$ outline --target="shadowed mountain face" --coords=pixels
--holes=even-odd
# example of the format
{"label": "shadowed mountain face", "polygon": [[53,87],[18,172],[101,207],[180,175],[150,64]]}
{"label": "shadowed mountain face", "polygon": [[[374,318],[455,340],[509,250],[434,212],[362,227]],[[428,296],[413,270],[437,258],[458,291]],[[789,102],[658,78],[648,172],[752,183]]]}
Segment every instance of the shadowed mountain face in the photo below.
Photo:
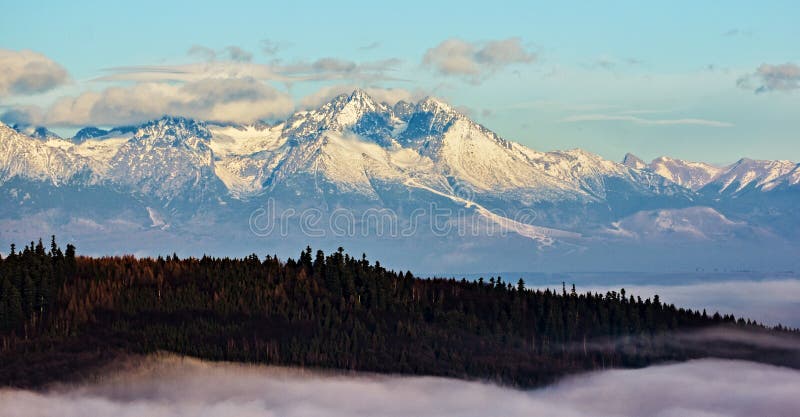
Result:
{"label": "shadowed mountain face", "polygon": [[741,160],[727,168],[660,157],[649,164],[630,154],[620,164],[581,150],[539,152],[502,138],[435,98],[389,106],[356,89],[314,110],[299,112],[276,125],[222,125],[170,116],[138,126],[108,129],[86,128],[72,141],[0,125],[0,231],[2,241],[25,240],[54,232],[68,238],[90,253],[156,253],[178,247],[186,254],[292,250],[307,243],[365,251],[420,270],[529,269],[629,269],[723,267],[750,269],[794,269],[800,233],[800,169],[795,162]]}

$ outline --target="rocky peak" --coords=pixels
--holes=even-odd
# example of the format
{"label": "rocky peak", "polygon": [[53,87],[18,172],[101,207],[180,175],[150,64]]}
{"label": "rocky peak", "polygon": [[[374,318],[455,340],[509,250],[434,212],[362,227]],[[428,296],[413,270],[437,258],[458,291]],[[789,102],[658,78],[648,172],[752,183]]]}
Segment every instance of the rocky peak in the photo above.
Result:
{"label": "rocky peak", "polygon": [[622,164],[628,167],[636,169],[643,169],[647,167],[647,164],[643,160],[631,153],[626,153],[622,161]]}

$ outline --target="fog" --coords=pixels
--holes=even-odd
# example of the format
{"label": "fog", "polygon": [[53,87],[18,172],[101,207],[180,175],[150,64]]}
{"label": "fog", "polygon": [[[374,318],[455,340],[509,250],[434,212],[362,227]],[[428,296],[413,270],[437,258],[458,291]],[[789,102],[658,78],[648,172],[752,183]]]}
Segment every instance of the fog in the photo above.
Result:
{"label": "fog", "polygon": [[632,294],[647,298],[657,293],[663,302],[674,304],[679,307],[691,308],[697,310],[706,309],[709,315],[717,311],[723,314],[733,314],[737,317],[751,318],[768,325],[784,324],[793,327],[800,328],[800,279],[782,279],[780,280],[746,281],[728,281],[671,285],[650,284],[646,285],[624,285],[579,287],[579,291],[584,292],[588,291],[604,293],[611,290],[618,291],[624,287],[628,295]]}
{"label": "fog", "polygon": [[188,359],[162,357],[132,366],[90,384],[56,388],[41,393],[17,390],[0,390],[0,415],[7,417],[61,416],[66,417],[108,416],[137,417],[208,416],[283,416],[287,417],[434,416],[634,416],[791,416],[800,409],[800,371],[739,361],[700,360],[633,370],[613,370],[572,377],[545,389],[524,391],[483,383],[437,378],[364,375],[338,375],[294,369],[230,364],[214,364]]}

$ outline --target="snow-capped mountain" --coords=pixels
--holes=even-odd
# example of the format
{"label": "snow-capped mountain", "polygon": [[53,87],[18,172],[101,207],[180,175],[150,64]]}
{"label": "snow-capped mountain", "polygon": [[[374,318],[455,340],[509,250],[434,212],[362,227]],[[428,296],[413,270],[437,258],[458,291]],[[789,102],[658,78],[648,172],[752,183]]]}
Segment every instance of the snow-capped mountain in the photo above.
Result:
{"label": "snow-capped mountain", "polygon": [[784,160],[772,161],[743,158],[728,167],[712,180],[709,186],[716,189],[721,193],[737,193],[749,188],[761,191],[769,191],[778,188],[795,186],[800,183],[800,164]]}
{"label": "snow-capped mountain", "polygon": [[65,142],[59,139],[45,141],[24,134],[0,122],[0,182],[4,183],[16,177],[20,177],[31,180],[48,182],[56,186],[63,185],[82,172],[90,168],[90,161],[80,154],[69,151],[69,147],[59,146],[58,142]]}
{"label": "snow-capped mountain", "polygon": [[86,140],[107,135],[109,131],[101,129],[91,126],[80,129],[73,137],[72,141],[76,143],[80,143]]}
{"label": "snow-capped mountain", "polygon": [[655,159],[648,164],[643,161],[634,155],[628,153],[623,160],[624,165],[637,169],[651,171],[677,184],[695,191],[699,190],[717,178],[726,169],[702,162],[694,162],[671,158],[663,156]]}
{"label": "snow-capped mountain", "polygon": [[678,236],[681,240],[706,241],[712,241],[718,239],[730,239],[740,237],[748,238],[754,236],[768,234],[763,230],[749,225],[744,221],[734,221],[710,207],[697,206],[680,209],[644,210],[613,223],[607,232],[614,235],[648,241],[674,241]]}
{"label": "snow-capped mountain", "polygon": [[635,169],[644,169],[648,167],[646,163],[642,159],[631,153],[627,153],[623,159],[622,164]]}
{"label": "snow-capped mountain", "polygon": [[52,139],[61,139],[60,136],[43,126],[39,126],[25,125],[16,124],[11,127],[15,130],[20,133],[34,138],[46,141]]}
{"label": "snow-capped mountain", "polygon": [[[355,193],[368,198],[377,199],[376,181],[434,190],[439,193],[453,194],[456,188],[468,189],[475,197],[518,201],[522,203],[565,201],[602,202],[607,198],[606,180],[612,179],[643,195],[677,195],[683,191],[651,173],[612,162],[585,151],[538,152],[500,137],[439,100],[427,98],[413,105],[401,103],[393,107],[375,101],[361,89],[349,95],[341,95],[317,109],[299,112],[281,123],[271,126],[208,125],[204,122],[168,117],[133,128],[116,128],[109,131],[95,128],[83,129],[70,141],[54,137],[36,146],[43,152],[57,153],[60,157],[38,159],[40,171],[52,172],[52,183],[63,182],[76,172],[88,168],[94,180],[127,187],[142,194],[169,199],[204,182],[221,181],[225,186],[220,192],[236,199],[256,198],[301,177],[324,183],[341,193]],[[9,150],[5,160],[24,163],[31,157],[20,151]],[[19,172],[24,177],[39,178],[38,174]]]}
{"label": "snow-capped mountain", "polygon": [[606,197],[601,178],[612,177],[628,183],[644,194],[665,192],[652,175],[634,170],[580,150],[546,153],[538,152],[500,137],[439,100],[427,98],[411,107],[406,103],[399,103],[394,108],[375,102],[360,89],[351,94],[340,96],[316,110],[297,113],[285,122],[265,129],[250,127],[211,127],[212,135],[211,147],[217,154],[219,175],[239,197],[256,195],[297,175],[310,175],[330,183],[342,191],[351,191],[374,197],[378,194],[372,187],[376,180],[402,183],[408,186],[430,188],[442,193],[452,193],[454,186],[469,188],[471,193],[499,198],[516,198],[528,201],[585,200],[598,201]]}
{"label": "snow-capped mountain", "polygon": [[632,168],[650,171],[675,183],[695,191],[701,190],[708,187],[704,192],[710,195],[714,192],[734,194],[746,189],[751,188],[762,191],[768,191],[781,187],[791,187],[800,183],[800,164],[794,162],[782,160],[773,161],[767,160],[755,160],[744,158],[729,166],[717,166],[702,162],[694,162],[671,158],[663,156],[655,159],[648,164],[630,153],[623,158],[623,164]]}
{"label": "snow-capped mountain", "polygon": [[[490,230],[498,230],[539,247],[561,248],[570,253],[580,253],[600,241],[626,239],[634,242],[657,233],[682,239],[701,234],[711,240],[770,236],[774,218],[781,226],[777,235],[800,235],[792,202],[799,193],[800,169],[792,162],[742,160],[726,168],[662,157],[648,164],[629,153],[621,164],[582,150],[540,152],[503,138],[438,99],[428,97],[416,103],[381,104],[360,89],[340,96],[315,109],[299,111],[281,123],[244,125],[210,123],[177,117],[166,117],[140,125],[104,129],[85,127],[69,140],[51,136],[32,137],[0,123],[0,194],[10,195],[0,213],[21,211],[31,218],[58,210],[70,222],[58,226],[74,232],[91,224],[91,237],[107,245],[101,236],[121,227],[145,233],[176,233],[170,236],[196,236],[197,242],[229,242],[231,234],[252,238],[253,214],[274,202],[285,210],[318,209],[325,214],[348,208],[363,224],[371,224],[359,215],[380,209],[404,214],[403,224],[416,226],[414,238],[454,239],[477,250],[475,238],[491,247]],[[433,210],[445,209],[445,222],[461,231],[467,223],[479,224],[474,235],[441,235]],[[307,239],[309,232],[301,225],[283,235]],[[733,198],[749,189],[765,194],[746,201]],[[112,209],[95,198],[122,202]],[[415,210],[426,212],[419,220],[410,216]],[[25,229],[13,221],[7,230]],[[120,220],[118,210],[126,210],[127,218]],[[754,202],[764,210],[747,210]]]}
{"label": "snow-capped mountain", "polygon": [[664,177],[678,184],[693,190],[698,190],[717,178],[725,169],[713,165],[701,162],[692,162],[664,157],[659,157],[652,161],[649,166],[655,173]]}
{"label": "snow-capped mountain", "polygon": [[140,126],[131,138],[120,144],[111,158],[107,160],[108,168],[106,175],[116,183],[127,187],[146,196],[152,196],[167,201],[177,198],[183,198],[194,202],[224,196],[225,188],[215,173],[213,153],[209,144],[211,135],[204,123],[182,118],[163,118]]}

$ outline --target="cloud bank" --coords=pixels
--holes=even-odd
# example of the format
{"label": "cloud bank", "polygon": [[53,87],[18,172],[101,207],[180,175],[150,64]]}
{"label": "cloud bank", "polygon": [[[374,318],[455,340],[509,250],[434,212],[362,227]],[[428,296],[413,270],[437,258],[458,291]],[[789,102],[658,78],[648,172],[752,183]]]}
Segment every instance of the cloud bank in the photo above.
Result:
{"label": "cloud bank", "polygon": [[58,388],[42,393],[18,390],[0,390],[0,414],[7,417],[156,416],[282,416],[286,417],[433,416],[477,417],[482,416],[546,416],[551,417],[602,416],[793,416],[800,407],[800,371],[736,361],[705,360],[633,370],[605,371],[567,379],[546,389],[522,391],[489,384],[428,377],[401,377],[366,375],[341,376],[293,369],[211,363],[169,357],[148,361],[123,373],[106,377],[91,385]]}
{"label": "cloud bank", "polygon": [[47,91],[67,83],[69,79],[67,71],[59,64],[47,57],[39,53],[27,50],[17,51],[5,49],[0,49],[0,97],[18,94],[33,94]]}
{"label": "cloud bank", "polygon": [[[336,81],[352,81],[353,86],[371,81],[390,79],[388,75],[400,62],[392,59],[359,63],[330,57],[308,62],[299,62],[285,65],[252,63],[252,53],[232,46],[218,52],[196,44],[188,51],[189,55],[201,58],[206,62],[179,65],[122,67],[107,69],[108,74],[93,81],[113,84],[98,91],[87,91],[75,96],[63,96],[45,108],[34,106],[18,106],[8,109],[0,118],[7,122],[55,126],[114,125],[137,123],[167,115],[183,116],[214,121],[248,123],[259,120],[284,118],[296,109],[296,104],[287,87],[299,82]],[[373,88],[379,99],[391,102],[412,96],[404,90]],[[335,87],[321,90],[305,101],[313,101]],[[279,90],[275,84],[284,84],[287,88]],[[218,62],[220,56],[227,58]]]}
{"label": "cloud bank", "polygon": [[148,82],[138,83],[131,86],[110,87],[100,92],[87,92],[75,97],[64,97],[56,101],[44,114],[40,123],[55,125],[115,125],[138,122],[167,115],[178,115],[207,120],[249,122],[267,118],[281,117],[291,112],[294,106],[290,96],[261,81],[251,78],[207,78],[196,81],[179,84]]}

